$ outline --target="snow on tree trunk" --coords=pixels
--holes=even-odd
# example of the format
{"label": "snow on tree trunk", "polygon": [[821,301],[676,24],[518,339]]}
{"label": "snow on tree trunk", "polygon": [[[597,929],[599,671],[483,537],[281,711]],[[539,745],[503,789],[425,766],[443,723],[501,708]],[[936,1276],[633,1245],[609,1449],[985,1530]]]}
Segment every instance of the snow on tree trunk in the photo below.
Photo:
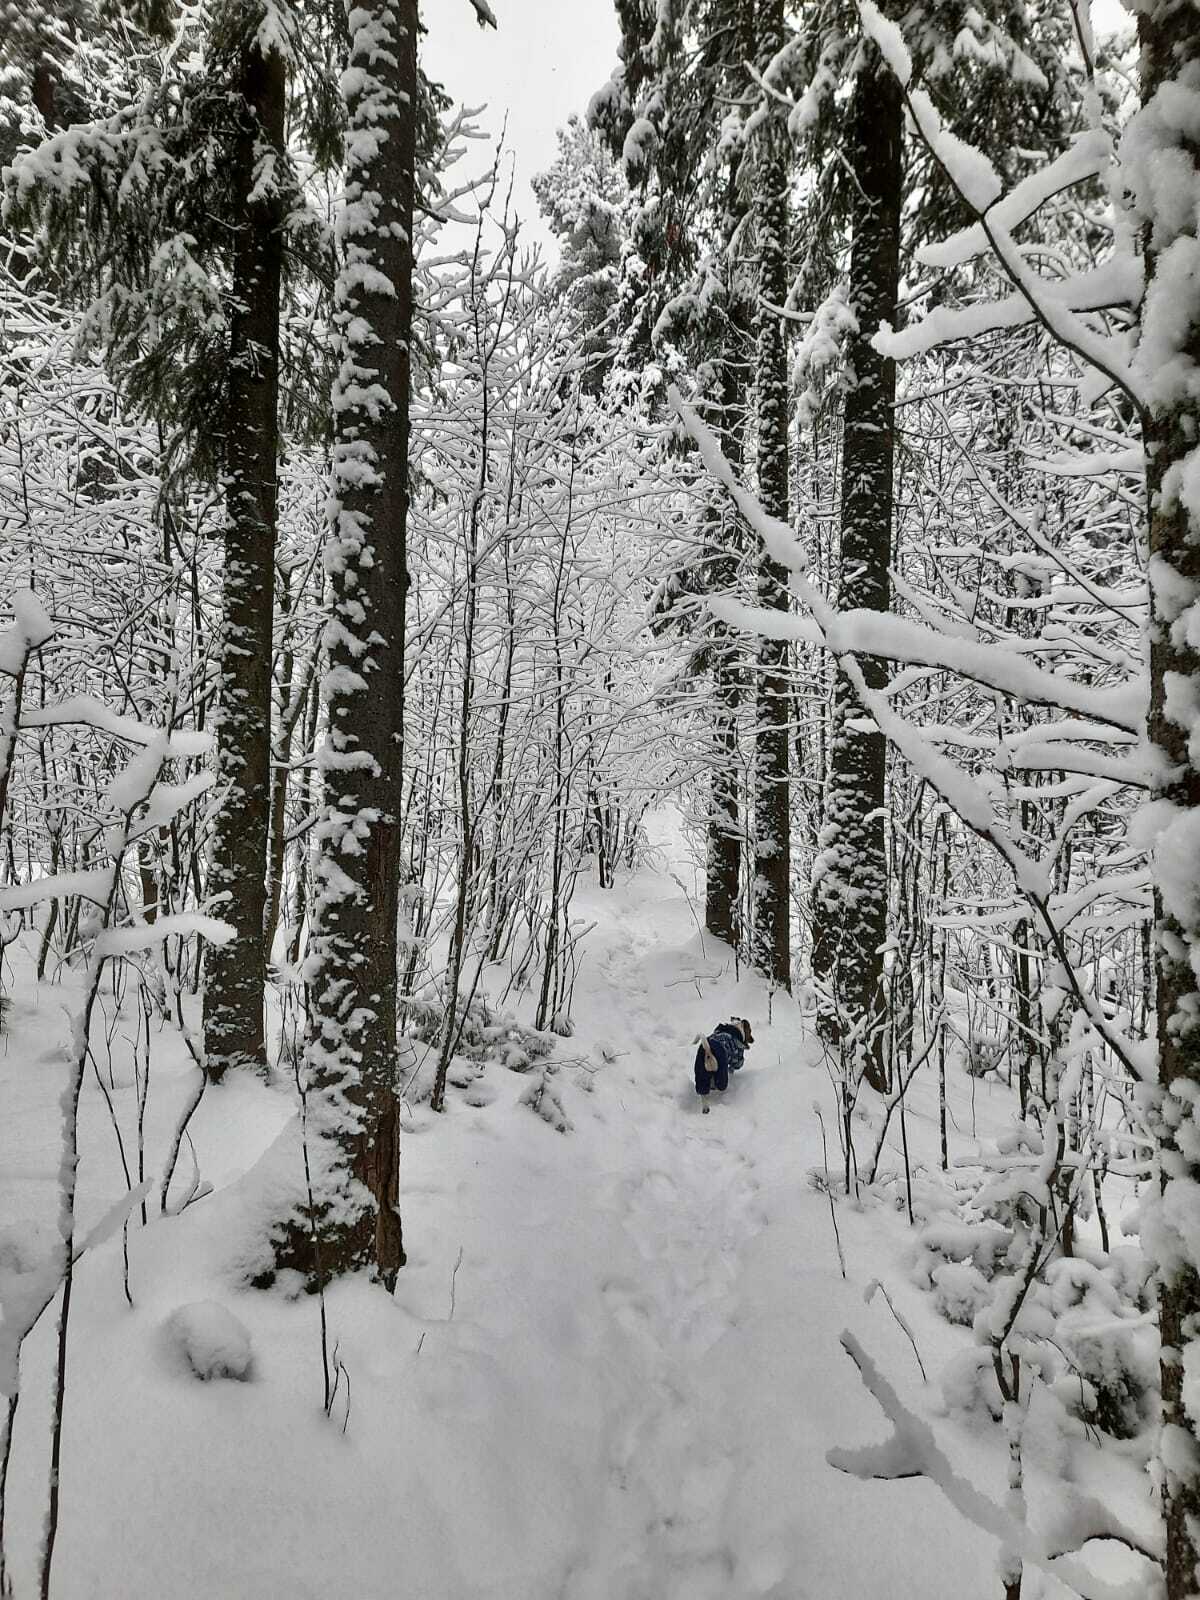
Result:
{"label": "snow on tree trunk", "polygon": [[217,820],[208,887],[221,916],[238,930],[233,942],[209,952],[206,969],[205,1040],[210,1076],[218,1081],[235,1066],[266,1067],[263,1009],[265,980],[264,921],[270,784],[272,627],[278,479],[278,408],[282,211],[276,179],[283,153],[286,75],[282,57],[253,40],[246,43],[240,62],[238,93],[245,104],[245,120],[234,158],[234,180],[244,220],[234,248],[225,457],[226,505],[218,725],[220,778],[227,792]]}
{"label": "snow on tree trunk", "polygon": [[1138,362],[1146,387],[1145,433],[1153,619],[1150,638],[1151,696],[1149,731],[1168,774],[1156,797],[1155,904],[1157,930],[1158,1126],[1161,1143],[1161,1200],[1143,1224],[1143,1238],[1159,1269],[1163,1427],[1161,1453],[1168,1600],[1186,1600],[1200,1593],[1200,1265],[1195,1221],[1200,1198],[1200,850],[1200,453],[1195,442],[1195,398],[1200,355],[1200,12],[1171,0],[1150,0],[1139,15],[1143,104],[1121,143],[1123,178],[1145,232],[1147,281]]}
{"label": "snow on tree trunk", "polygon": [[[889,610],[893,502],[895,365],[875,352],[870,341],[882,321],[894,321],[898,292],[902,141],[902,101],[900,88],[871,45],[855,87],[849,155],[852,166],[854,199],[850,299],[858,329],[846,346],[849,386],[845,403],[838,609]],[[850,1025],[864,1041],[866,1077],[877,1089],[885,1089],[882,950],[887,934],[888,877],[885,850],[885,736],[867,724],[850,680],[838,672],[820,853],[814,871],[814,971],[826,987],[821,1032],[834,1043]],[[868,687],[879,690],[887,681],[884,661],[866,656],[861,664]]]}
{"label": "snow on tree trunk", "polygon": [[332,614],[326,633],[328,665],[323,684],[329,732],[320,756],[325,786],[318,838],[311,946],[306,971],[312,1010],[305,1058],[309,1077],[309,1124],[321,1135],[314,1187],[324,1275],[369,1266],[390,1289],[404,1260],[398,1198],[397,1033],[397,935],[400,858],[399,810],[402,761],[414,157],[418,14],[417,0],[376,0],[352,7],[349,64],[343,80],[348,112],[345,203],[340,225],[342,261],[336,289],[336,318],[342,357],[333,397],[336,429],[326,564],[332,592]]}
{"label": "snow on tree trunk", "polygon": [[[759,645],[757,663],[757,727],[755,761],[754,955],[756,963],[773,984],[790,989],[790,882],[789,727],[791,700],[787,642],[765,639]],[[776,118],[762,130],[755,180],[756,236],[760,264],[757,343],[757,473],[760,502],[767,514],[787,523],[789,506],[787,353],[780,310],[788,293],[787,202],[790,174],[787,144]],[[766,608],[788,609],[787,571],[764,550],[760,558],[757,579],[758,599]],[[759,11],[759,59],[770,64],[784,45],[783,0],[766,0]]]}

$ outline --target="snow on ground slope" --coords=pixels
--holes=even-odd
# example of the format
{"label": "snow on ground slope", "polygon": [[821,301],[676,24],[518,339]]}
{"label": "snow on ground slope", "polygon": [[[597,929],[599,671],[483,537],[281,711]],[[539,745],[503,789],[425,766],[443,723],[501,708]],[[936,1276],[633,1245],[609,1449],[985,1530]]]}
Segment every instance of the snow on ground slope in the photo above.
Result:
{"label": "snow on ground slope", "polygon": [[[577,914],[594,922],[556,1080],[574,1131],[561,1134],[520,1102],[531,1080],[494,1065],[438,1117],[419,1105],[408,1115],[403,1148],[403,1209],[409,1258],[394,1299],[360,1282],[329,1294],[329,1328],[347,1375],[329,1422],[322,1413],[316,1301],[238,1290],[233,1273],[248,1215],[277,1154],[237,1176],[277,1136],[286,1098],[255,1084],[209,1092],[197,1132],[198,1162],[217,1190],[179,1217],[131,1232],[132,1310],[121,1294],[119,1240],[81,1263],[74,1313],[55,1595],[61,1600],[335,1600],[864,1600],[875,1595],[947,1600],[996,1592],[994,1544],[960,1522],[928,1482],[859,1483],[826,1465],[828,1447],[882,1439],[886,1428],[837,1342],[842,1326],[854,1327],[912,1403],[930,1411],[907,1340],[864,1286],[881,1275],[915,1327],[930,1368],[964,1336],[937,1321],[896,1265],[904,1223],[891,1212],[839,1210],[850,1278],[841,1279],[826,1199],[808,1180],[823,1161],[812,1101],[830,1102],[825,1073],[790,1001],[768,1002],[758,978],[734,972],[730,952],[702,936],[664,839],[661,871],[643,870],[610,892],[583,891]],[[8,1510],[18,1596],[29,1592],[45,1497],[51,1333],[47,1318],[28,1344]],[[33,1221],[57,1122],[51,1074],[35,1079],[17,1014],[0,1094],[24,1084],[20,1144],[36,1151],[21,1214]],[[757,1041],[724,1102],[702,1119],[689,1081],[694,1037],[731,1013],[751,1017]],[[247,1381],[197,1381],[174,1336],[181,1307],[189,1328],[223,1324],[213,1302],[234,1314],[252,1342]],[[121,1184],[97,1138],[97,1090],[86,1101],[85,1194]],[[10,1197],[14,1138],[0,1132],[0,1169]],[[992,1450],[980,1480],[999,1494],[1003,1462]],[[928,1140],[932,1125],[916,1098],[911,1135]]]}

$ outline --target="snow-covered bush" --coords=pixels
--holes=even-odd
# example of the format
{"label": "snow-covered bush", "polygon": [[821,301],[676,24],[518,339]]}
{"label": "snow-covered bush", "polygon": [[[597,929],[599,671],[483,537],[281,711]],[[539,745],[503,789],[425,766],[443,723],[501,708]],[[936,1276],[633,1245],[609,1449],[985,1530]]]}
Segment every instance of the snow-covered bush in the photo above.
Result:
{"label": "snow-covered bush", "polygon": [[990,1286],[984,1274],[970,1262],[947,1261],[931,1270],[934,1303],[940,1313],[949,1322],[972,1327],[976,1316],[990,1298]]}
{"label": "snow-covered bush", "polygon": [[[553,1035],[526,1025],[510,1015],[496,1012],[481,995],[475,995],[458,1018],[459,1033],[454,1045],[454,1055],[478,1063],[496,1063],[518,1073],[531,1071],[535,1063],[554,1051],[556,1041]],[[409,1006],[408,1037],[423,1044],[436,1045],[443,1033],[445,1010],[432,990]]]}
{"label": "snow-covered bush", "polygon": [[241,1320],[218,1301],[205,1300],[178,1307],[163,1323],[163,1335],[168,1348],[201,1381],[223,1378],[246,1382],[252,1375],[253,1353],[250,1333]]}
{"label": "snow-covered bush", "polygon": [[1137,1305],[1129,1303],[1126,1265],[1075,1258],[1055,1261],[1047,1268],[1045,1292],[1056,1318],[1056,1341],[1068,1366],[1066,1374],[1054,1382],[1055,1391],[1068,1411],[1102,1432],[1118,1439],[1132,1439],[1152,1423],[1158,1391],[1157,1352],[1153,1335]]}

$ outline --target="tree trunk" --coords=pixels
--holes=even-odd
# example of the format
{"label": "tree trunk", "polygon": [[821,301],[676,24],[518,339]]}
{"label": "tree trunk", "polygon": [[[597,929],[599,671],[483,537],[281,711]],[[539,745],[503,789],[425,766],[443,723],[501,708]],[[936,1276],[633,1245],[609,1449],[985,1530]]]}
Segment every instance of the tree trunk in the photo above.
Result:
{"label": "tree trunk", "polygon": [[[790,742],[788,730],[791,699],[788,647],[783,640],[763,640],[758,647],[756,697],[754,959],[772,984],[790,990]],[[788,382],[785,338],[780,312],[788,293],[787,225],[788,145],[775,117],[760,133],[755,178],[756,239],[760,265],[757,319],[757,474],[759,498],[766,513],[785,523],[789,521]],[[784,43],[784,0],[759,0],[758,57],[764,66],[774,58]],[[764,552],[758,558],[758,604],[771,609],[788,609],[787,571]]]}
{"label": "tree trunk", "polygon": [[739,790],[738,706],[740,695],[737,664],[729,631],[722,623],[714,625],[712,698],[714,747],[707,835],[705,926],[713,935],[736,947],[740,938],[741,832]]}
{"label": "tree trunk", "polygon": [[[849,148],[854,196],[850,296],[859,329],[846,348],[850,387],[844,402],[839,609],[889,610],[893,502],[895,366],[872,349],[870,341],[883,320],[894,321],[898,296],[903,121],[900,89],[872,45],[867,45],[868,60],[859,73],[853,97]],[[885,739],[877,729],[862,727],[863,715],[850,682],[839,672],[836,677],[821,853],[814,869],[814,972],[826,988],[820,1023],[825,1039],[842,1043],[853,1029],[864,1052],[862,1066],[868,1081],[882,1092],[888,1083],[884,1051],[882,947],[887,937],[888,888],[885,835]],[[886,680],[885,663],[867,655],[861,664],[869,687],[882,688]]]}
{"label": "tree trunk", "polygon": [[286,82],[284,64],[277,51],[264,56],[256,41],[243,48],[237,89],[246,109],[235,158],[235,178],[244,220],[234,246],[225,464],[226,495],[218,731],[219,775],[225,794],[215,831],[208,886],[217,914],[232,924],[236,935],[227,945],[209,948],[206,965],[205,1040],[209,1074],[217,1082],[231,1067],[248,1066],[265,1072],[263,928],[266,890],[271,734],[271,660],[277,499],[279,310],[282,251],[282,208],[277,188],[267,183],[256,197],[264,158],[283,163]]}
{"label": "tree trunk", "polygon": [[[291,735],[295,719],[293,707],[295,658],[291,636],[284,641],[277,706],[277,722],[272,752],[274,763],[270,775],[270,793],[267,868],[263,925],[264,958],[269,966],[281,909],[286,850],[288,788]],[[282,625],[287,631],[291,606],[290,573],[285,569],[280,575],[279,601]]]}
{"label": "tree trunk", "polygon": [[[1200,362],[1200,317],[1193,297],[1180,296],[1179,253],[1198,249],[1195,208],[1186,207],[1177,215],[1148,216],[1143,327],[1156,326],[1160,366],[1145,375],[1151,391],[1144,420],[1153,614],[1150,636],[1151,701],[1149,731],[1168,776],[1157,791],[1163,825],[1155,851],[1156,999],[1159,1058],[1162,1201],[1143,1233],[1158,1268],[1163,1438],[1162,1493],[1166,1540],[1166,1600],[1191,1600],[1200,1590],[1200,1418],[1185,1404],[1184,1365],[1200,1324],[1200,1266],[1188,1225],[1194,1187],[1200,1179],[1200,1146],[1196,1110],[1200,1094],[1200,898],[1196,890],[1200,844],[1200,645],[1200,506],[1182,474],[1195,460],[1195,403],[1190,394]],[[1200,184],[1200,141],[1169,114],[1158,123],[1152,98],[1168,84],[1193,80],[1200,63],[1200,12],[1175,0],[1150,0],[1139,17],[1144,118],[1157,123],[1152,138],[1175,149],[1192,170],[1178,179],[1179,186]],[[1170,363],[1162,358],[1163,337],[1169,337],[1176,355]],[[1147,212],[1154,198],[1141,195]]]}
{"label": "tree trunk", "polygon": [[[741,651],[731,631],[719,621],[713,626],[711,691],[714,754],[707,833],[706,908],[705,925],[714,935],[737,947],[741,937],[742,825],[740,799],[740,758],[738,719],[742,679]],[[726,261],[726,313],[720,357],[721,380],[719,432],[726,458],[741,475],[749,353],[753,337],[754,311],[745,281],[751,270],[736,242],[747,217],[740,144],[733,145],[729,164],[722,229]],[[739,0],[732,25],[737,33],[726,72],[726,91],[731,101],[741,98],[749,87],[746,63],[756,58],[754,0]],[[731,506],[723,502],[716,531],[721,547],[713,571],[714,588],[733,586],[745,546],[744,525]]]}
{"label": "tree trunk", "polygon": [[403,719],[415,113],[417,102],[418,0],[355,0],[349,66],[346,202],[341,222],[342,265],[335,293],[342,359],[333,397],[337,422],[326,564],[331,576],[332,608],[324,689],[329,726],[308,970],[312,1012],[306,1053],[311,1095],[319,1096],[322,1140],[314,1197],[321,1248],[319,1276],[367,1267],[390,1289],[404,1260],[400,1217],[397,1076],[397,948]]}

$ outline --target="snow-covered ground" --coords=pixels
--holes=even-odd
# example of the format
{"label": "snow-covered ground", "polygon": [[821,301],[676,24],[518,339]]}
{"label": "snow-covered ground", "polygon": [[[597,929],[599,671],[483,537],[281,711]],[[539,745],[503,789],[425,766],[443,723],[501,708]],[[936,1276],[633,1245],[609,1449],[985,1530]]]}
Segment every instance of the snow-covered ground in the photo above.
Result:
{"label": "snow-covered ground", "polygon": [[[73,1310],[55,1596],[112,1600],[673,1600],[955,1600],[998,1593],[995,1542],[962,1522],[929,1481],[863,1482],[831,1469],[826,1451],[885,1438],[888,1429],[838,1342],[852,1328],[911,1406],[934,1421],[957,1467],[999,1500],[1005,1461],[995,1434],[937,1418],[939,1366],[971,1336],[942,1322],[904,1273],[906,1219],[885,1204],[837,1207],[848,1277],[842,1280],[826,1196],[810,1179],[825,1164],[813,1100],[822,1102],[832,1141],[832,1099],[818,1050],[791,1000],[774,999],[698,928],[672,826],[660,818],[656,862],[608,891],[582,890],[575,910],[592,922],[574,1004],[575,1037],[560,1042],[554,1083],[573,1129],[561,1133],[522,1102],[532,1079],[495,1064],[462,1079],[441,1117],[416,1104],[406,1119],[401,1197],[409,1260],[394,1297],[357,1282],[328,1295],[329,1333],[347,1372],[330,1420],[322,1413],[317,1301],[237,1288],[248,1228],[268,1188],[289,1106],[283,1090],[236,1082],[206,1095],[193,1130],[201,1175],[216,1188],[181,1216],[130,1229],[131,1310],[123,1295],[119,1235],[81,1261]],[[53,1225],[65,990],[19,985],[0,1064],[0,1201],[13,1265],[12,1243]],[[9,1493],[9,1545],[19,1596],[30,1592],[46,1497],[52,1318],[47,1315],[26,1346]],[[703,1119],[689,1081],[694,1037],[733,1013],[751,1018],[757,1042],[724,1101]],[[93,1080],[85,1090],[82,1186],[85,1225],[125,1188],[104,1100]],[[147,1115],[148,1171],[153,1171],[191,1078],[184,1051],[165,1036],[157,1045]],[[189,1341],[232,1349],[245,1368],[239,1322],[251,1339],[247,1381],[196,1381]],[[914,1085],[909,1131],[918,1159],[935,1154],[932,1093]],[[923,1384],[910,1344],[880,1297],[863,1293],[879,1277],[911,1325],[933,1382]],[[119,1049],[110,1094],[130,1127],[134,1086]],[[985,1118],[990,1090],[978,1086],[975,1112]],[[966,1103],[958,1143],[970,1147]]]}

